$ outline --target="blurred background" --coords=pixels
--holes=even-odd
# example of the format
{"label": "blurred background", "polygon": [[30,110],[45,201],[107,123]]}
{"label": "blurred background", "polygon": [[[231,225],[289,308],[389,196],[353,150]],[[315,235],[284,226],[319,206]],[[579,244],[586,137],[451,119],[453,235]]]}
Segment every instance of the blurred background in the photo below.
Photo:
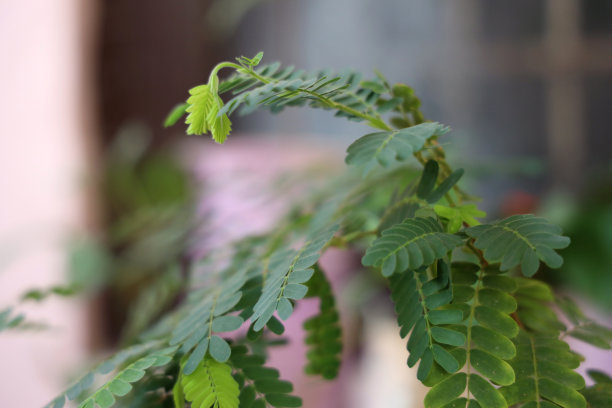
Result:
{"label": "blurred background", "polygon": [[[574,244],[562,253],[566,261],[562,270],[541,275],[555,284],[571,290],[596,316],[607,317],[612,311],[612,114],[612,0],[485,0],[441,1],[409,0],[183,0],[179,2],[156,0],[0,0],[0,137],[0,310],[19,301],[36,331],[1,333],[0,354],[4,369],[0,377],[0,406],[35,407],[48,401],[91,362],[91,356],[121,342],[148,322],[132,320],[123,312],[143,285],[157,285],[156,299],[171,299],[178,277],[167,265],[169,259],[179,259],[185,246],[195,253],[208,238],[194,227],[194,219],[209,218],[226,240],[271,227],[274,217],[255,196],[260,187],[250,182],[315,165],[321,161],[341,169],[345,145],[368,131],[362,125],[336,120],[327,111],[288,110],[276,118],[266,112],[235,120],[231,140],[222,148],[205,139],[186,138],[182,127],[162,128],[163,118],[191,87],[207,80],[209,70],[220,61],[265,50],[264,62],[278,61],[305,69],[354,67],[368,74],[379,68],[391,81],[410,84],[421,99],[426,117],[449,125],[455,130],[446,141],[452,163],[467,169],[469,187],[480,195],[490,218],[525,212],[537,212],[562,225]],[[419,407],[418,385],[405,368],[404,343],[397,335],[393,320],[382,308],[348,321],[355,331],[372,329],[389,335],[362,339],[360,361],[349,360],[339,385],[318,385],[285,362],[280,370],[313,395],[334,395],[334,407],[383,406],[368,400],[368,391],[359,386],[383,379],[390,397],[385,407]],[[344,265],[333,283],[340,289],[354,268],[337,253],[327,262]],[[211,177],[218,169],[245,177],[240,188]],[[590,362],[611,368],[610,358],[585,348]],[[77,288],[86,288],[93,296],[59,299]],[[256,225],[245,223],[237,214],[260,214]],[[310,407],[326,406],[312,398]],[[291,328],[299,339],[300,323]],[[354,402],[341,395],[360,395]],[[43,307],[35,301],[48,297]],[[40,291],[24,296],[32,287]],[[236,220],[231,226],[219,220]]]}

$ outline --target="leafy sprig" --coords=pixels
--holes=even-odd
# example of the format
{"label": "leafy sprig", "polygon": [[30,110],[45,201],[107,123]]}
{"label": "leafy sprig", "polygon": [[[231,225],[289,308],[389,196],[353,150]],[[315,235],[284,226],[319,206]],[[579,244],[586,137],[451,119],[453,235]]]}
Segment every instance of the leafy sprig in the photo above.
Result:
{"label": "leafy sprig", "polygon": [[[170,126],[186,115],[187,134],[211,133],[216,143],[224,143],[231,130],[230,115],[265,108],[275,113],[293,105],[333,111],[336,116],[362,122],[376,131],[359,138],[347,148],[346,164],[362,167],[365,177],[330,177],[328,187],[306,198],[296,197],[296,204],[273,232],[243,239],[207,256],[201,265],[203,279],[190,281],[181,286],[187,292],[180,304],[149,325],[155,318],[146,319],[147,330],[131,337],[136,344],[102,363],[53,401],[48,407],[62,408],[67,400],[81,400],[84,407],[111,406],[119,396],[126,399],[139,380],[166,379],[161,391],[166,402],[170,392],[176,407],[300,407],[303,401],[293,394],[293,384],[280,379],[280,372],[265,365],[267,348],[282,341],[283,321],[291,316],[294,308],[304,296],[320,298],[320,313],[305,322],[308,351],[306,372],[332,378],[338,374],[342,344],[341,330],[334,293],[317,261],[328,247],[350,248],[363,254],[362,264],[380,273],[379,279],[388,281],[402,337],[408,336],[408,367],[419,363],[416,375],[430,389],[423,402],[427,408],[506,408],[513,404],[525,407],[597,407],[609,400],[609,378],[595,373],[597,385],[584,389],[584,379],[574,371],[582,358],[569,349],[563,338],[570,336],[603,348],[610,348],[612,331],[587,318],[572,301],[555,296],[547,284],[532,278],[542,262],[552,269],[561,266],[562,258],[556,251],[570,244],[559,228],[540,217],[522,214],[492,223],[477,220],[486,216],[460,186],[463,169],[452,169],[438,140],[451,130],[442,124],[426,121],[413,90],[405,84],[392,85],[379,72],[372,81],[351,70],[336,74],[329,71],[306,72],[275,63],[261,66],[262,52],[253,57],[220,63],[212,70],[207,83],[192,88],[186,101],[172,110],[164,125]],[[90,392],[95,374],[118,373],[96,391]],[[20,321],[6,312],[0,316],[0,329],[17,325]],[[249,319],[249,330],[244,337],[236,331]],[[230,76],[220,80],[221,69],[233,70]],[[150,369],[166,363],[165,369]]]}

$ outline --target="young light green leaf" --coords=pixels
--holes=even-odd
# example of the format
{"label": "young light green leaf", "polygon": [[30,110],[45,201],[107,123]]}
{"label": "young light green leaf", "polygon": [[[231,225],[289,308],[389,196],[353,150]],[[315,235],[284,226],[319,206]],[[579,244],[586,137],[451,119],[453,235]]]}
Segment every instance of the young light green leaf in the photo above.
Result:
{"label": "young light green leaf", "polygon": [[448,228],[448,232],[453,233],[457,233],[464,223],[470,226],[475,226],[481,223],[474,217],[485,217],[486,215],[485,211],[480,211],[475,204],[469,204],[452,207],[436,204],[434,210],[438,216],[449,220]]}
{"label": "young light green leaf", "polygon": [[208,84],[197,86],[189,90],[190,96],[187,101],[188,107],[184,110],[189,114],[186,119],[185,123],[189,125],[187,130],[187,134],[201,135],[208,132],[210,128],[208,121],[208,116],[215,102],[215,95],[212,93]]}
{"label": "young light green leaf", "polygon": [[218,79],[216,76],[211,78],[211,82],[205,85],[201,85],[193,88],[188,92],[192,95],[187,100],[188,105],[184,111],[189,113],[185,122],[190,125],[187,130],[187,134],[201,135],[210,131],[214,140],[221,144],[225,141],[231,130],[231,123],[228,117],[225,113],[219,113],[223,106],[223,102],[217,93],[218,89]]}
{"label": "young light green leaf", "polygon": [[194,372],[188,375],[182,374],[180,379],[184,393],[185,399],[190,402],[193,408],[208,408],[212,406],[227,408],[238,408],[239,404],[238,398],[240,391],[238,385],[231,374],[232,369],[229,365],[216,361],[211,358],[207,357],[202,360],[200,364]]}

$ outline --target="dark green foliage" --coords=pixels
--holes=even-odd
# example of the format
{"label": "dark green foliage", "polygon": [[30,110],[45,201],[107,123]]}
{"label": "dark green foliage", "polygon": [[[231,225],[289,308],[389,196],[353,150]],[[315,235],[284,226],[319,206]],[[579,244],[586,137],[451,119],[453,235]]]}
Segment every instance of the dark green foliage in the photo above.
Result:
{"label": "dark green foliage", "polygon": [[515,295],[518,305],[517,315],[522,323],[529,329],[535,332],[543,333],[553,335],[557,335],[567,327],[559,320],[556,313],[550,307],[554,299],[552,292],[549,286],[542,282],[535,279],[514,278],[518,286]]}
{"label": "dark green foliage", "polygon": [[448,193],[453,186],[460,180],[464,173],[463,169],[456,170],[440,183],[438,187],[434,189],[439,176],[439,164],[434,160],[429,160],[425,165],[423,171],[416,193],[418,197],[432,204],[437,202],[442,199],[443,196]]}
{"label": "dark green foliage", "polygon": [[548,402],[546,406],[570,408],[579,408],[587,406],[584,397],[577,391],[584,387],[585,381],[579,374],[573,371],[581,362],[580,358],[571,352],[567,343],[555,337],[531,334],[523,331],[514,339],[517,350],[516,357],[510,362],[517,376],[516,383],[501,388],[501,391],[509,405],[520,404],[521,407],[532,407],[534,403],[542,405],[544,401]]}
{"label": "dark green foliage", "polygon": [[240,408],[253,408],[270,406],[277,407],[301,407],[302,403],[301,399],[290,394],[294,388],[290,383],[280,379],[280,373],[275,369],[264,366],[265,358],[258,355],[250,354],[246,346],[236,346],[232,348],[232,355],[231,362],[235,369],[235,377],[237,382],[240,386],[240,392],[239,396]]}
{"label": "dark green foliage", "polygon": [[315,272],[308,285],[308,297],[316,297],[320,299],[318,314],[304,321],[304,328],[306,332],[306,343],[308,347],[307,357],[308,361],[304,371],[308,374],[319,375],[326,379],[332,379],[337,376],[340,365],[340,360],[342,349],[342,331],[339,322],[339,315],[335,303],[335,298],[330,285],[323,271],[319,266],[315,265]]}
{"label": "dark green foliage", "polygon": [[512,284],[490,278],[503,277],[496,268],[481,269],[478,265],[467,263],[452,263],[453,302],[447,309],[461,311],[463,320],[452,328],[461,331],[467,338],[464,346],[449,350],[462,362],[459,368],[466,367],[467,377],[450,377],[441,369],[434,370],[426,381],[426,385],[434,385],[425,400],[427,408],[439,407],[447,403],[462,404],[461,399],[440,396],[452,385],[454,390],[463,384],[463,389],[457,392],[456,398],[467,388],[473,398],[480,406],[495,408],[508,406],[495,385],[512,385],[515,380],[515,373],[508,361],[516,356],[516,348],[511,339],[518,335],[519,327],[509,314],[515,311],[517,306],[511,293],[516,287]]}
{"label": "dark green foliage", "polygon": [[590,370],[588,373],[591,378],[595,381],[594,385],[583,390],[582,393],[587,401],[587,406],[590,408],[606,408],[612,406],[612,379],[607,374],[594,370]]}

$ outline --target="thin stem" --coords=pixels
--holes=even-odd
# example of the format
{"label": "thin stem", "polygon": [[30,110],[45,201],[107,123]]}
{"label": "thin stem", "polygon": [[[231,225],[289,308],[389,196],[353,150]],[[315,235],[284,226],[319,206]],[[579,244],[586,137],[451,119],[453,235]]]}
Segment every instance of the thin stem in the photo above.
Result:
{"label": "thin stem", "polygon": [[305,89],[301,88],[297,91],[303,92],[310,95],[316,97],[320,101],[330,107],[361,118],[368,121],[371,126],[375,128],[387,131],[393,131],[394,129],[388,125],[378,116],[374,116],[368,115],[355,109],[349,107],[345,105],[334,101],[322,95],[312,91]]}

